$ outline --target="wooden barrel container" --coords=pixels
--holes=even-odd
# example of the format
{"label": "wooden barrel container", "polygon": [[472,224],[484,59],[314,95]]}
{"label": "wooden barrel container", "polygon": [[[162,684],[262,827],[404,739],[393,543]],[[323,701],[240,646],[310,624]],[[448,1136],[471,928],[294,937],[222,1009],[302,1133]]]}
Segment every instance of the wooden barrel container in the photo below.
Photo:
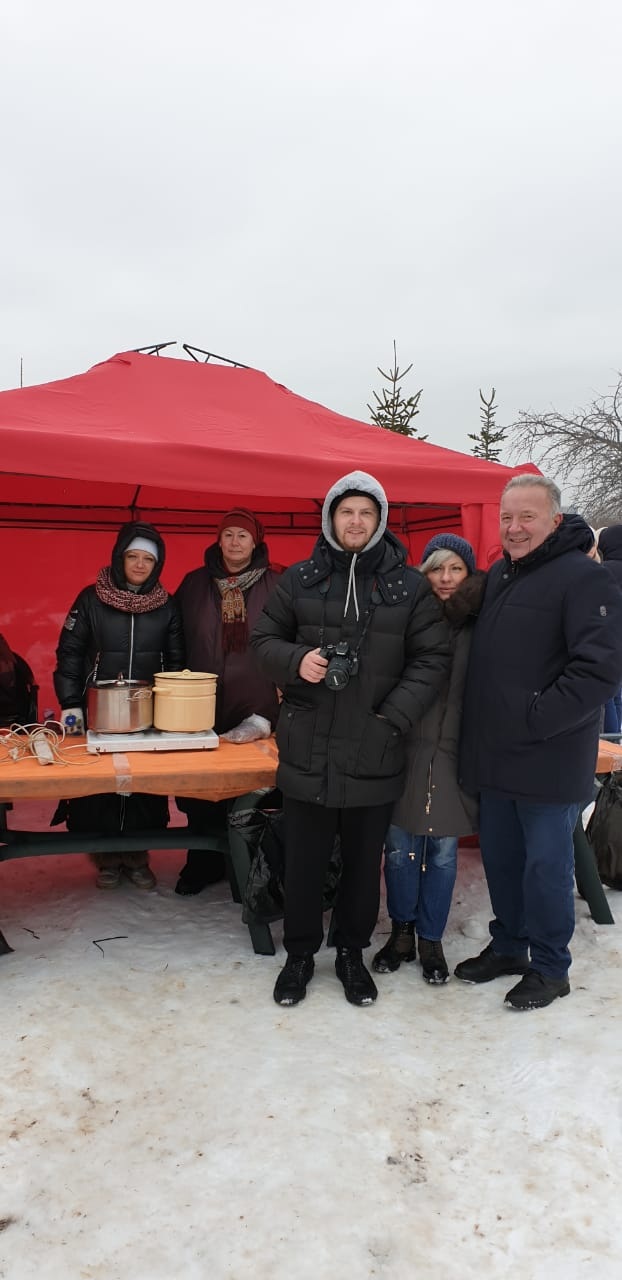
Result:
{"label": "wooden barrel container", "polygon": [[154,678],[154,702],[153,721],[155,729],[171,732],[201,732],[213,728],[215,720],[217,675],[210,673],[186,671],[157,673]]}

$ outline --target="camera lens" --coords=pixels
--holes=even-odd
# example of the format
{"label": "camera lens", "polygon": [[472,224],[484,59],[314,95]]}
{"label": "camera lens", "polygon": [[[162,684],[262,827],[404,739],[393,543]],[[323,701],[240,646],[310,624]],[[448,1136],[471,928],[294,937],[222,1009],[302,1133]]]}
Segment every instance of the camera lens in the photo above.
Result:
{"label": "camera lens", "polygon": [[341,691],[348,685],[350,677],[349,660],[337,658],[330,662],[325,675],[325,684],[334,691]]}

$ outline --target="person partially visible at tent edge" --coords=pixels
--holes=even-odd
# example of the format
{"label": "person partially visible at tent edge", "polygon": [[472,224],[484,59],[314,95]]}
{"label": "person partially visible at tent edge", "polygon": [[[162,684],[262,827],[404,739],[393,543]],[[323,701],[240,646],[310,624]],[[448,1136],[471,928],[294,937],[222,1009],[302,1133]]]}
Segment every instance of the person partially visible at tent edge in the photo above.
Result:
{"label": "person partially visible at tent edge", "polygon": [[[83,733],[86,722],[86,690],[91,683],[121,676],[152,682],[156,671],[183,669],[185,658],[181,621],[176,603],[159,582],[165,561],[165,541],[150,523],[134,522],[122,525],[114,545],[110,565],[100,570],[96,582],[80,591],[65,620],[59,640],[54,684],[61,708],[61,723]],[[51,824],[66,820],[69,831],[98,831],[109,836],[144,829],[165,829],[169,819],[167,796],[138,794],[120,795],[112,793],[62,801]],[[123,874],[136,887],[147,889],[155,887],[155,877],[149,866],[147,850],[91,854],[98,871],[97,884],[100,888],[116,888]]]}
{"label": "person partially visible at tent edge", "polygon": [[374,477],[356,470],[342,477],[328,490],[322,509],[322,532],[309,559],[284,571],[250,638],[263,670],[284,691],[276,733],[279,754],[277,782],[282,791],[285,823],[284,945],[288,958],[273,988],[276,1003],[291,1006],[303,1000],[323,938],[322,889],[337,834],[340,839],[342,871],[335,910],[336,972],[349,1003],[366,1006],[375,1000],[378,992],[361,956],[368,945],[378,916],[382,849],[393,806],[403,787],[406,737],[444,686],[450,663],[450,634],[439,604],[424,576],[406,564],[406,549],[387,528],[388,506],[385,490]]}
{"label": "person partially visible at tent edge", "polygon": [[[183,621],[187,650],[187,660],[190,668],[217,674],[215,731],[221,735],[236,731],[251,715],[264,721],[266,735],[275,727],[278,713],[278,694],[273,681],[263,674],[249,645],[249,635],[277,581],[282,568],[271,564],[262,524],[256,515],[246,508],[236,507],[224,514],[218,526],[216,540],[204,552],[204,565],[186,574],[176,594]],[[206,836],[207,849],[188,850],[186,862],[179,875],[176,892],[185,896],[197,894],[207,885],[222,879],[225,873],[224,854],[209,849],[209,840],[223,838],[230,801],[215,802],[178,796],[175,802],[188,819],[188,828],[193,834]],[[261,736],[261,727],[254,736]]]}
{"label": "person partially visible at tent edge", "polygon": [[480,798],[480,847],[494,915],[490,925],[491,942],[480,955],[458,963],[454,973],[465,982],[484,983],[505,975],[521,976],[504,1001],[515,1010],[542,1008],[569,993],[570,942],[574,931],[574,829],[586,796],[592,793],[602,706],[619,685],[622,668],[622,594],[601,566],[587,557],[594,535],[582,516],[562,513],[558,485],[541,475],[523,475],[510,479],[501,496],[500,523],[503,558],[489,569],[483,602],[474,629],[465,688],[459,764],[459,784]]}
{"label": "person partially visible at tent edge", "polygon": [[0,633],[0,727],[8,728],[15,723],[23,725],[34,722],[37,717],[36,699],[37,687],[33,673],[27,661],[12,650],[4,636]]}
{"label": "person partially visible at tent edge", "polygon": [[[597,537],[597,547],[604,569],[615,584],[622,589],[622,524],[616,524],[599,529]],[[622,692],[619,687],[613,697],[605,704],[603,732],[607,734],[619,733],[622,727]]]}
{"label": "person partially visible at tent edge", "polygon": [[476,571],[474,550],[468,541],[452,532],[438,532],[429,541],[424,549],[420,569],[440,601],[452,632],[453,652],[451,671],[441,694],[415,726],[408,739],[406,779],[403,793],[395,806],[385,842],[384,869],[388,910],[392,925],[390,938],[373,959],[372,966],[378,973],[395,972],[403,961],[415,960],[418,953],[424,979],[431,984],[444,984],[450,976],[442,945],[456,879],[458,838],[478,831],[478,807],[476,799],[462,791],[458,783],[458,749],[464,685],[474,620],[478,612],[486,580],[485,573]]}

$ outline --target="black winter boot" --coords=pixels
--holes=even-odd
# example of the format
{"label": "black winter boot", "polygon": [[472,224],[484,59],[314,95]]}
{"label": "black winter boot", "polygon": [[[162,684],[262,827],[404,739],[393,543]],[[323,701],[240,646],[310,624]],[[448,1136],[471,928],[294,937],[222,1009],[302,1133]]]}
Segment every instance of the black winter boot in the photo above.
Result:
{"label": "black winter boot", "polygon": [[477,956],[459,963],[454,970],[455,975],[463,981],[476,984],[484,983],[505,975],[524,975],[530,966],[527,956],[523,959],[517,956],[499,955],[493,951],[492,942]]}
{"label": "black winter boot", "polygon": [[418,950],[422,968],[423,977],[429,984],[440,985],[446,983],[449,977],[449,972],[442,946],[441,941],[432,941],[418,937]]}
{"label": "black winter boot", "polygon": [[413,922],[404,922],[392,921],[392,928],[390,937],[382,949],[377,952],[372,961],[372,968],[379,973],[395,972],[402,961],[409,962],[416,959],[416,947]]}
{"label": "black winter boot", "polygon": [[277,1004],[288,1006],[295,1005],[305,998],[307,985],[314,973],[314,957],[310,952],[300,956],[296,955],[289,955],[285,965],[279,974],[275,985],[273,995]]}
{"label": "black winter boot", "polygon": [[570,992],[570,985],[567,977],[556,979],[548,977],[530,968],[520,982],[508,992],[505,998],[505,1004],[517,1010],[526,1010],[546,1007],[557,998],[567,996]]}
{"label": "black winter boot", "polygon": [[337,955],[335,963],[335,971],[343,985],[346,998],[350,1003],[360,1006],[372,1004],[377,999],[377,989],[370,974],[363,963],[361,950],[344,947],[337,947]]}

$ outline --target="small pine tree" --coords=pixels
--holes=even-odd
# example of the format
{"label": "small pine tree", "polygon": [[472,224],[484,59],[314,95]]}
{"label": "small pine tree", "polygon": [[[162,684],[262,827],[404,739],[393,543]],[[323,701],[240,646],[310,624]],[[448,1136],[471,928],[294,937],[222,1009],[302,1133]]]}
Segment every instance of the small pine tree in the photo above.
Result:
{"label": "small pine tree", "polygon": [[495,402],[496,391],[493,386],[490,399],[486,399],[481,389],[479,391],[481,405],[480,410],[481,428],[479,433],[469,433],[467,437],[475,443],[471,451],[474,456],[491,461],[498,461],[501,454],[500,446],[507,434],[507,429],[496,427],[495,418],[498,406]]}
{"label": "small pine tree", "polygon": [[[397,361],[396,344],[394,339],[394,367],[385,373],[379,366],[378,371],[389,386],[382,388],[381,395],[373,391],[376,406],[368,405],[372,422],[377,426],[407,436],[418,435],[417,429],[413,424],[413,420],[419,412],[419,402],[422,392],[421,388],[411,397],[404,397],[400,384],[413,368],[412,362],[404,371],[399,369]],[[424,442],[428,436],[417,436]]]}

